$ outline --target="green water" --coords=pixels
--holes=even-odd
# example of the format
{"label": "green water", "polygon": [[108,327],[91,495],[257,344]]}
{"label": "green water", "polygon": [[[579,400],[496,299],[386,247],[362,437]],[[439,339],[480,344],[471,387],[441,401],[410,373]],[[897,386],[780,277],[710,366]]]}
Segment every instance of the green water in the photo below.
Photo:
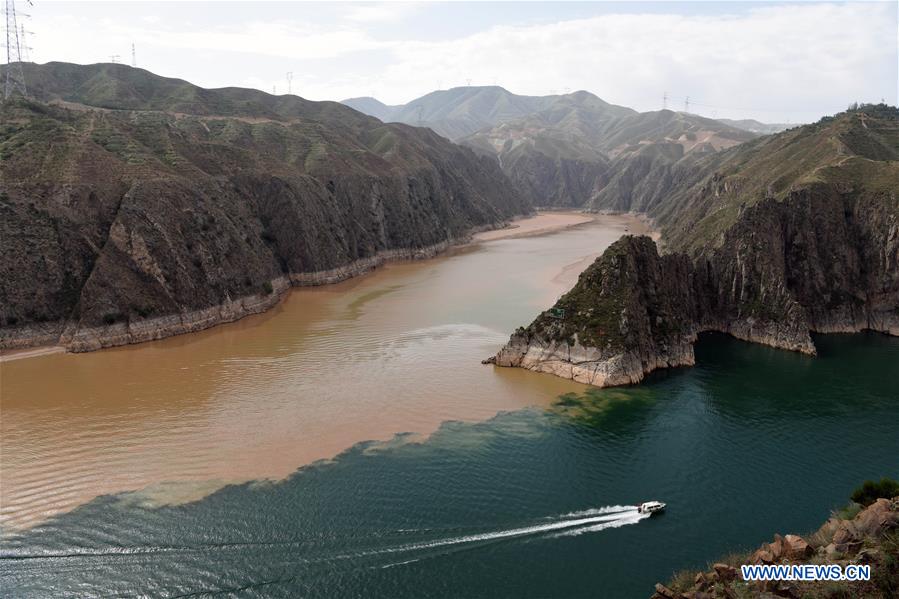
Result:
{"label": "green water", "polygon": [[[562,396],[552,408],[511,411],[477,424],[447,422],[427,442],[410,442],[401,435],[388,444],[359,443],[335,459],[304,467],[284,481],[228,486],[194,503],[156,508],[138,493],[104,496],[4,541],[0,563],[0,590],[11,597],[190,596],[225,592],[239,596],[386,597],[649,597],[654,582],[667,580],[676,570],[700,567],[731,551],[757,546],[775,533],[813,531],[862,479],[899,474],[899,339],[874,334],[817,336],[817,359],[747,344],[722,336],[705,336],[697,346],[697,367],[656,374],[641,386]],[[627,505],[652,498],[668,502],[667,514],[641,519]]]}

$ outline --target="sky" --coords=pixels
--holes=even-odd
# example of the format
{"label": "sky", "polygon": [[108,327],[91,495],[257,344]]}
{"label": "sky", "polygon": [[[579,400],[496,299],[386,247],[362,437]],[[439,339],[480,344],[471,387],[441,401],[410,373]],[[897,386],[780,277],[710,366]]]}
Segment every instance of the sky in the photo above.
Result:
{"label": "sky", "polygon": [[716,118],[754,118],[766,122],[802,123],[843,110],[851,101],[897,103],[899,72],[897,2],[509,2],[376,2],[57,2],[36,0],[33,7],[21,3],[30,61],[64,61],[85,64],[115,60],[131,64],[133,43],[137,66],[161,75],[181,78],[205,87],[243,86],[281,94],[290,92],[314,100],[336,100],[369,95],[389,104],[405,103],[433,90],[468,85],[500,85],[517,94],[541,95],[586,89],[607,101],[644,111],[661,109],[667,93],[667,108],[683,110],[689,97],[689,111]]}

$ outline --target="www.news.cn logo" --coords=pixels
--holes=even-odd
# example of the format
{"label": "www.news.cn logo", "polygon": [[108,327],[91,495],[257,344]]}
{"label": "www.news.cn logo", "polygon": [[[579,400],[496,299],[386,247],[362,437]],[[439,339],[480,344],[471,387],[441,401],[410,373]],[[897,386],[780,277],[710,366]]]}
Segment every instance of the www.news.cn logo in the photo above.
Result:
{"label": "www.news.cn logo", "polygon": [[844,567],[835,564],[825,565],[799,564],[801,565],[741,565],[742,580],[751,581],[783,580],[792,581],[865,581],[870,580],[870,565],[848,565]]}

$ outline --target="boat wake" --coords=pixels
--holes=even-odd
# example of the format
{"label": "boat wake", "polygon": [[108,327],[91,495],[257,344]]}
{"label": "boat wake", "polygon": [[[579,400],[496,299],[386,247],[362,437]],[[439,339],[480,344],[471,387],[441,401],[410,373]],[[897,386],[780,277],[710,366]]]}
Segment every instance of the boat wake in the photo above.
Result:
{"label": "boat wake", "polygon": [[[638,513],[636,506],[614,505],[574,512],[546,518],[550,521],[529,526],[408,544],[380,550],[374,553],[397,553],[436,549],[455,546],[486,543],[499,540],[547,534],[552,538],[564,536],[573,536],[633,524],[650,517],[649,513]],[[381,566],[385,568],[416,562],[417,558]]]}

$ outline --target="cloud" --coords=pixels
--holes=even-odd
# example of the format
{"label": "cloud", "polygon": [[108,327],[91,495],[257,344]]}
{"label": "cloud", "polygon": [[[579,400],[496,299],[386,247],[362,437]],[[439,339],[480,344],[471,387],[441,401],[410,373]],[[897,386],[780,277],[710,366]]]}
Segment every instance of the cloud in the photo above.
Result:
{"label": "cloud", "polygon": [[388,103],[403,103],[439,87],[498,83],[516,93],[540,94],[585,88],[609,101],[644,110],[660,108],[664,91],[670,96],[669,107],[680,107],[689,95],[692,110],[710,116],[753,117],[769,121],[806,121],[842,109],[850,101],[897,101],[897,8],[891,3],[807,3],[734,8],[732,15],[715,10],[677,14],[677,4],[668,11],[641,15],[639,4],[628,5],[611,14],[557,21],[549,7],[541,22],[480,27],[469,6],[458,9],[458,20],[449,29],[427,12],[435,8],[429,4],[382,3],[335,5],[291,12],[286,8],[263,16],[245,4],[219,6],[221,14],[195,13],[181,19],[161,18],[151,11],[145,18],[115,15],[99,19],[44,4],[58,12],[41,20],[36,53],[40,60],[98,61],[115,52],[125,55],[135,40],[143,66],[210,86],[238,85],[250,73],[260,90],[285,89],[284,71],[295,72],[294,90],[311,99],[336,99],[371,94]]}
{"label": "cloud", "polygon": [[365,23],[379,23],[401,21],[420,8],[421,4],[410,2],[380,2],[378,3],[368,3],[351,6],[349,12],[344,16],[347,20]]}
{"label": "cloud", "polygon": [[[79,60],[82,56],[97,59],[95,46],[88,42],[99,34],[109,46],[127,44],[134,41],[145,47],[158,47],[181,50],[198,50],[235,53],[246,53],[288,58],[304,61],[331,59],[354,53],[377,50],[389,45],[378,41],[359,28],[337,28],[325,30],[312,24],[256,20],[239,25],[189,29],[163,28],[157,19],[141,19],[146,25],[139,26],[110,19],[98,21],[66,15],[40,24],[48,35],[40,35],[42,55],[68,55],[68,60]],[[71,32],[63,37],[52,33],[60,31]],[[72,44],[73,38],[80,38],[81,43]]]}
{"label": "cloud", "polygon": [[442,42],[407,42],[394,47],[395,59],[379,76],[385,102],[405,101],[435,86],[429,79],[438,76],[452,85],[464,85],[469,78],[475,84],[499,83],[519,93],[544,94],[556,90],[585,88],[609,100],[644,109],[660,108],[663,93],[705,104],[707,110],[738,116],[751,112],[767,118],[810,118],[824,110],[837,110],[851,100],[877,101],[883,96],[896,102],[896,11],[888,4],[805,4],[755,9],[740,15],[703,16],[616,14],[549,24],[497,27],[459,39]]}

